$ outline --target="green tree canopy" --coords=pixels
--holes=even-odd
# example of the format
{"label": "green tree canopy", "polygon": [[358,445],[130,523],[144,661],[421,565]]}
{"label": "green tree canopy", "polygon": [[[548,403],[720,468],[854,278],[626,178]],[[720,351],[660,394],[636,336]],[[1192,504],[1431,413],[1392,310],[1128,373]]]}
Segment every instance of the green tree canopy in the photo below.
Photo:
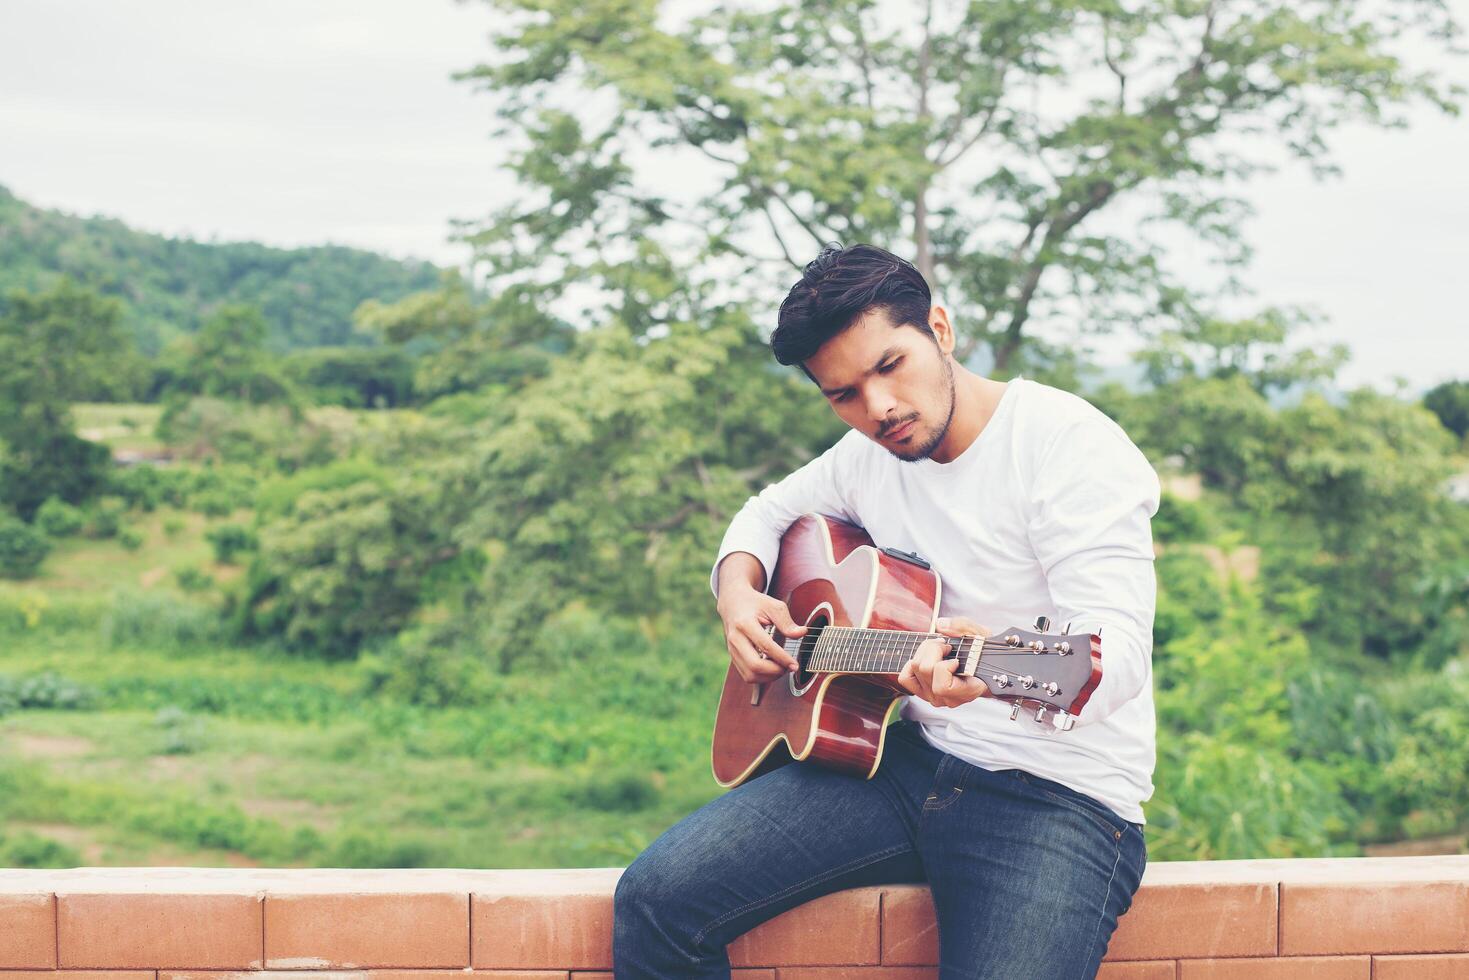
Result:
{"label": "green tree canopy", "polygon": [[[512,283],[549,301],[581,296],[595,321],[612,312],[638,331],[670,320],[660,265],[673,265],[736,296],[771,305],[794,270],[828,240],[871,241],[911,255],[962,324],[960,356],[988,347],[998,367],[1012,366],[1037,324],[1167,326],[1208,299],[1182,286],[1169,269],[1162,235],[1181,228],[1214,247],[1225,266],[1241,266],[1250,254],[1237,229],[1247,207],[1229,188],[1284,155],[1329,172],[1328,133],[1347,120],[1392,125],[1409,105],[1425,101],[1450,109],[1456,91],[1398,57],[1398,42],[1414,36],[1442,45],[1457,27],[1442,4],[1402,0],[1365,4],[1344,0],[1154,0],[1134,5],[1105,0],[996,0],[881,4],[873,0],[794,0],[761,5],[723,5],[691,18],[655,0],[487,0],[500,13],[495,56],[464,75],[497,96],[511,170],[527,193],[480,224],[471,237],[493,282]],[[675,171],[709,175],[702,190],[683,200],[654,174]],[[1112,232],[1099,218],[1125,206],[1127,233]]]}
{"label": "green tree canopy", "polygon": [[51,495],[73,503],[86,499],[100,485],[110,458],[105,448],[80,439],[74,432],[70,403],[130,382],[129,346],[120,326],[120,304],[64,278],[44,292],[12,291],[0,301],[0,441],[10,448],[0,462],[0,495],[27,518]]}

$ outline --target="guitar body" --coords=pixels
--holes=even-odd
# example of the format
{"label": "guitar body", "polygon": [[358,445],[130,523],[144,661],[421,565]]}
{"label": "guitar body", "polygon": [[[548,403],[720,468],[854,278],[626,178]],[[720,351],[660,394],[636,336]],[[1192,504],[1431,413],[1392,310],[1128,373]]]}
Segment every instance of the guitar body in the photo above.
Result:
{"label": "guitar body", "polygon": [[[880,762],[887,716],[894,702],[906,693],[893,680],[852,674],[799,672],[761,685],[747,684],[730,664],[724,684],[714,730],[712,758],[714,776],[721,786],[732,787],[790,761],[811,759],[831,768],[870,778]],[[767,592],[785,602],[797,624],[933,632],[942,586],[934,571],[893,556],[877,548],[863,529],[825,516],[811,514],[801,517],[786,531]]]}

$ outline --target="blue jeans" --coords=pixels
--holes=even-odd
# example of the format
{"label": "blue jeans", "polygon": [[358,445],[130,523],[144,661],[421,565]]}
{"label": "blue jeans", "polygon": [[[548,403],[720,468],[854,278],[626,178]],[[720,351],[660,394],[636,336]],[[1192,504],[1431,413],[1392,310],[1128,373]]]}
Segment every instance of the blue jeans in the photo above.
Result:
{"label": "blue jeans", "polygon": [[615,891],[614,966],[616,978],[729,977],[726,944],[769,918],[823,894],[858,886],[928,881],[933,896],[939,933],[940,977],[1085,980],[1094,977],[1119,917],[1130,905],[1147,861],[1143,830],[1088,796],[1020,770],[988,771],[937,750],[924,739],[916,724],[899,719],[889,730],[880,769],[870,781],[808,763],[789,764],[735,788],[671,827],[626,869]]}

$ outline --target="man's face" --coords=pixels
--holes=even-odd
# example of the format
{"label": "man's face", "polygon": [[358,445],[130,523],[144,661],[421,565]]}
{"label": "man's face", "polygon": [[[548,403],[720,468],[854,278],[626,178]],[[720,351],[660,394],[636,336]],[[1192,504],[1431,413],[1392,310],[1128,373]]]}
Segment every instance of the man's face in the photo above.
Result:
{"label": "man's face", "polygon": [[[913,326],[894,327],[886,311],[874,309],[824,344],[805,363],[838,417],[906,462],[927,458],[944,439],[952,419],[955,402],[955,382],[951,363],[934,339]],[[941,326],[936,324],[940,345],[949,341],[946,318]]]}

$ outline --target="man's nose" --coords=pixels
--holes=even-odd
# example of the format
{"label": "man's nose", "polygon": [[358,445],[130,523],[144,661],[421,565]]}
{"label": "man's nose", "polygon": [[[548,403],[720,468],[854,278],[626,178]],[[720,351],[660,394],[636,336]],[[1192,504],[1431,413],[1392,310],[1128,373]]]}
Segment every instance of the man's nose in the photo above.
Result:
{"label": "man's nose", "polygon": [[867,399],[867,408],[873,422],[882,423],[891,416],[895,416],[896,401],[889,392],[879,386],[869,393]]}

